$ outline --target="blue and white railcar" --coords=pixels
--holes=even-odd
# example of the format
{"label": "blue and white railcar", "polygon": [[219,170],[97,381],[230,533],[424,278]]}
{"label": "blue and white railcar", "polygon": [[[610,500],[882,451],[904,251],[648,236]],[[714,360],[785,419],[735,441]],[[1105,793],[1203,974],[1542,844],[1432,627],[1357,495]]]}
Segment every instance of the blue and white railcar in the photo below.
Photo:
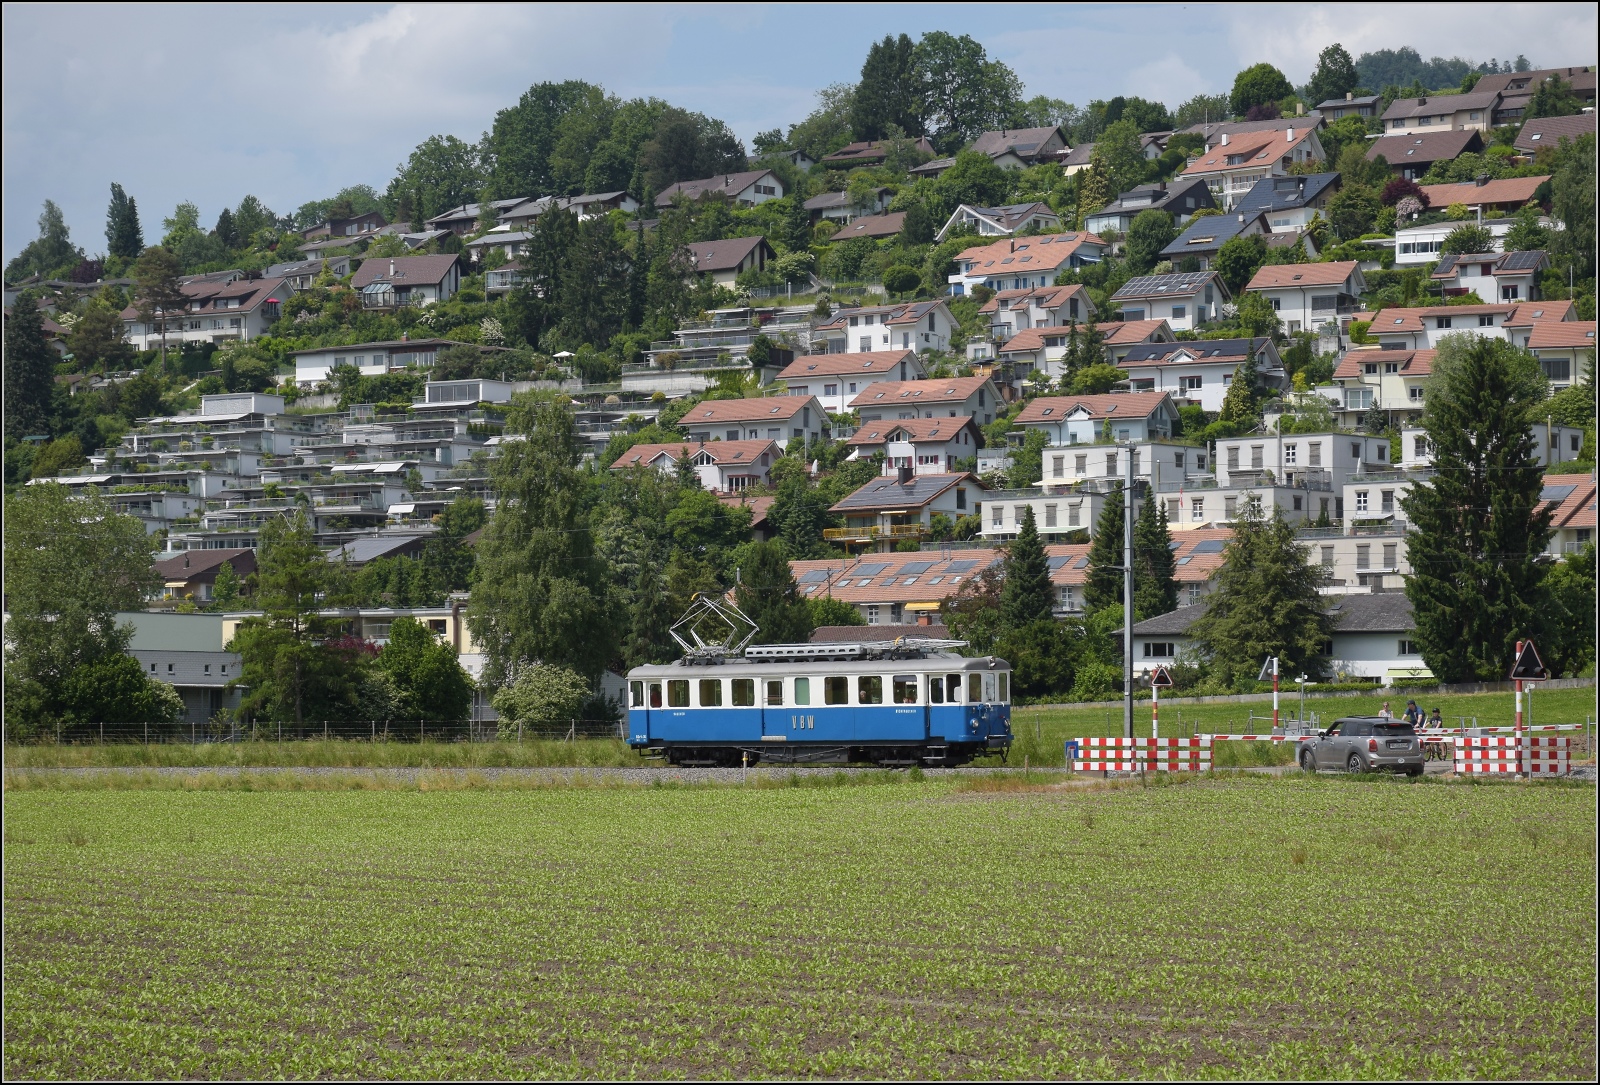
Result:
{"label": "blue and white railcar", "polygon": [[635,667],[628,673],[629,733],[633,748],[658,752],[675,764],[728,765],[759,762],[866,761],[886,765],[961,765],[986,752],[1005,752],[1010,745],[1010,664],[994,657],[966,658],[944,650],[949,641],[879,645],[770,645],[749,648],[736,658],[689,657],[672,664]]}

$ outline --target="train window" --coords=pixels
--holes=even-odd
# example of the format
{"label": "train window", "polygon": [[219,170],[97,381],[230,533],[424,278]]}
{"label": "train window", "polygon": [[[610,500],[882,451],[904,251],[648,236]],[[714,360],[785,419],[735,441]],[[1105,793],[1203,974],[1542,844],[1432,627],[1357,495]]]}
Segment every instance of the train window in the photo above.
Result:
{"label": "train window", "polygon": [[998,699],[1000,704],[1008,703],[1009,699],[1009,672],[1000,672],[998,675]]}
{"label": "train window", "polygon": [[649,683],[649,707],[658,709],[662,707],[663,703],[662,692],[662,687],[660,683]]}
{"label": "train window", "polygon": [[796,706],[807,706],[811,705],[810,696],[810,680],[807,676],[794,679],[794,702]]}
{"label": "train window", "polygon": [[680,708],[689,706],[689,680],[668,680],[667,685],[667,698],[669,707]]}
{"label": "train window", "polygon": [[881,676],[875,675],[863,675],[858,677],[858,704],[883,704],[883,680]]}
{"label": "train window", "polygon": [[733,679],[731,683],[731,704],[736,707],[751,707],[755,705],[755,684],[753,679]]}
{"label": "train window", "polygon": [[983,700],[987,703],[993,703],[996,699],[996,688],[995,675],[991,673],[983,675],[984,681],[984,696]]}
{"label": "train window", "polygon": [[844,676],[829,676],[824,679],[824,703],[828,705],[840,705],[848,703],[848,678]]}
{"label": "train window", "polygon": [[929,702],[933,704],[944,704],[944,679],[938,675],[931,675],[929,679],[928,686]]}
{"label": "train window", "polygon": [[699,684],[699,706],[704,707],[718,707],[722,705],[722,684],[720,679],[700,679]]}
{"label": "train window", "polygon": [[893,679],[893,703],[898,704],[916,704],[918,700],[918,689],[919,681],[917,675],[895,675]]}
{"label": "train window", "polygon": [[783,706],[783,684],[781,679],[778,680],[767,680],[766,685],[766,705],[771,706]]}
{"label": "train window", "polygon": [[630,707],[636,708],[643,707],[644,703],[644,683],[639,681],[634,681],[630,683]]}
{"label": "train window", "polygon": [[946,692],[946,700],[952,704],[960,703],[961,678],[960,674],[949,674],[945,676]]}
{"label": "train window", "polygon": [[968,674],[967,689],[967,695],[966,699],[968,703],[980,703],[982,699],[982,676],[976,672]]}

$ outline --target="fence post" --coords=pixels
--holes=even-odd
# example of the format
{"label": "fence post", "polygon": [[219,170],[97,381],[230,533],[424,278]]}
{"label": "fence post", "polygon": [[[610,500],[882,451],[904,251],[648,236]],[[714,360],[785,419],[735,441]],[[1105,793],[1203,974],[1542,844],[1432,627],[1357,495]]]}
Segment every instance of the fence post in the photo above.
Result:
{"label": "fence post", "polygon": [[148,722],[146,721],[143,725],[143,741],[147,746],[149,742],[148,729]]}
{"label": "fence post", "polygon": [[523,724],[521,719],[519,717],[517,724],[517,741],[520,745],[522,741],[523,733]]}
{"label": "fence post", "polygon": [[369,721],[370,729],[371,741],[375,743],[376,734],[375,727],[375,720],[373,721]]}
{"label": "fence post", "polygon": [[102,720],[99,724],[99,741],[101,745],[104,745],[104,721]]}

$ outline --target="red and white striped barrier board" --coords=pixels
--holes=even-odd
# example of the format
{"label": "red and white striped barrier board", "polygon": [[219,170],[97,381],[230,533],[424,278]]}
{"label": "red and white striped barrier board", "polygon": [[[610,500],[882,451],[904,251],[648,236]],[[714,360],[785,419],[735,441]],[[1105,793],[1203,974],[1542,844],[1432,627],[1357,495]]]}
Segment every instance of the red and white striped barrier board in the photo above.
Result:
{"label": "red and white striped barrier board", "polygon": [[1204,772],[1212,768],[1212,744],[1208,735],[1179,738],[1143,738],[1101,737],[1080,739],[1080,756],[1074,767],[1088,771],[1171,771]]}
{"label": "red and white striped barrier board", "polygon": [[1532,776],[1564,776],[1570,771],[1570,739],[1565,737],[1537,736],[1496,736],[1464,736],[1456,739],[1455,772],[1464,775],[1522,774]]}
{"label": "red and white striped barrier board", "polygon": [[1214,741],[1268,741],[1279,743],[1290,741],[1305,741],[1316,736],[1308,735],[1296,735],[1292,736],[1280,735],[1233,734],[1213,734],[1202,736]]}

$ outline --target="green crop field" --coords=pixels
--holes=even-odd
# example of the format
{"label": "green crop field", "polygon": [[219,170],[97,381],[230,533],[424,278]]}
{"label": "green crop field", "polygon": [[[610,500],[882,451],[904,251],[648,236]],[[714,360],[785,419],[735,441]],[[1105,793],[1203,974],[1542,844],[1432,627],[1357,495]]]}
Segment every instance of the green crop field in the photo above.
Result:
{"label": "green crop field", "polygon": [[434,788],[428,782],[366,790],[249,790],[250,780],[80,786],[13,771],[4,799],[5,1077],[889,1077],[1595,1077],[1595,789],[1585,785],[1446,782],[1299,776],[1052,785],[1042,777],[869,775],[793,780],[795,786]]}

